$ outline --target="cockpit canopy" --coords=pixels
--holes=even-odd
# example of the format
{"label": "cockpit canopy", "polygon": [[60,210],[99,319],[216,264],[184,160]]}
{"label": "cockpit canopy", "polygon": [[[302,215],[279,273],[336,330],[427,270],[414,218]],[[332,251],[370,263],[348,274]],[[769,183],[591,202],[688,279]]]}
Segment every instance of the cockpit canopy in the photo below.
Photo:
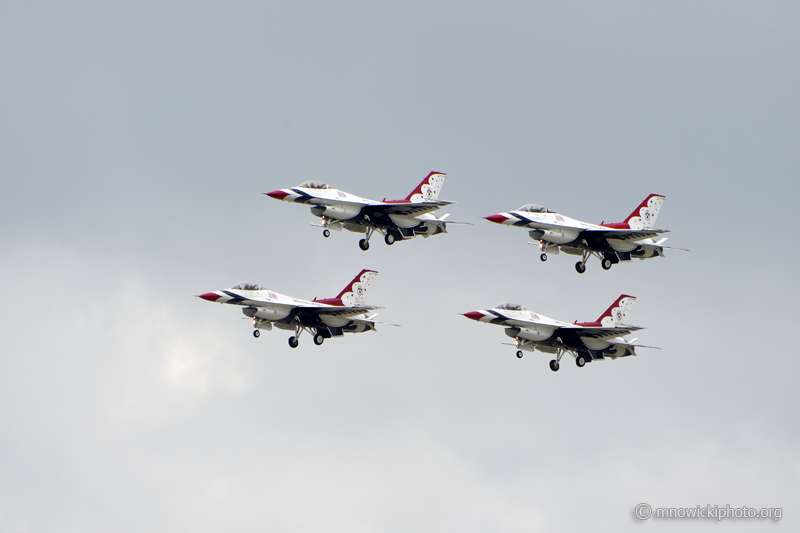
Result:
{"label": "cockpit canopy", "polygon": [[509,302],[499,304],[496,308],[497,309],[510,310],[516,311],[520,311],[524,310],[524,307],[518,304],[511,303]]}
{"label": "cockpit canopy", "polygon": [[257,284],[247,282],[243,282],[235,285],[230,289],[237,290],[246,290],[255,291],[262,290],[261,286]]}
{"label": "cockpit canopy", "polygon": [[546,207],[536,204],[525,204],[516,211],[522,212],[541,213],[547,213],[551,212]]}
{"label": "cockpit canopy", "polygon": [[304,182],[298,186],[298,188],[319,189],[328,189],[329,185],[320,181],[313,180],[309,180]]}

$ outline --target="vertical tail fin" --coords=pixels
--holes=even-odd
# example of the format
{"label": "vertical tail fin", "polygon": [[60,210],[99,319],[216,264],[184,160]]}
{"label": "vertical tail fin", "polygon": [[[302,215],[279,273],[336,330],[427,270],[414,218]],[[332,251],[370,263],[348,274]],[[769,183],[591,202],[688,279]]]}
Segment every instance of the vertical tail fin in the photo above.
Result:
{"label": "vertical tail fin", "polygon": [[665,196],[653,194],[650,194],[625,220],[630,229],[650,229],[655,227],[655,223],[661,207],[665,199]]}
{"label": "vertical tail fin", "polygon": [[351,306],[357,306],[364,305],[370,288],[375,277],[377,277],[378,272],[364,269],[360,272],[345,288],[337,297],[344,305]]}
{"label": "vertical tail fin", "polygon": [[437,200],[444,181],[446,177],[446,174],[436,172],[432,172],[407,196],[406,201],[416,203],[428,201],[433,201]]}
{"label": "vertical tail fin", "polygon": [[598,318],[597,322],[600,322],[603,327],[614,327],[622,325],[625,318],[635,302],[636,298],[635,297],[623,294]]}

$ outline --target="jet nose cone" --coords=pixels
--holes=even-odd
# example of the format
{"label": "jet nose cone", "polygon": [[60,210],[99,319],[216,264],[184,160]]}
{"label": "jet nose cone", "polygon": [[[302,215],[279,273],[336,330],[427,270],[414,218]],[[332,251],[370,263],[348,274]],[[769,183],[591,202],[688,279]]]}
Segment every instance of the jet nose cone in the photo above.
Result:
{"label": "jet nose cone", "polygon": [[500,214],[494,214],[483,218],[485,218],[485,219],[495,223],[502,224],[509,218],[505,216]]}
{"label": "jet nose cone", "polygon": [[221,298],[221,296],[215,293],[211,292],[203,294],[197,296],[200,298],[209,301],[214,302],[220,298]]}
{"label": "jet nose cone", "polygon": [[463,317],[464,316],[473,320],[480,321],[485,315],[482,313],[478,311],[470,311],[472,312],[463,313]]}
{"label": "jet nose cone", "polygon": [[264,193],[268,196],[277,200],[282,200],[288,196],[290,195],[290,194],[282,190],[275,190],[275,191]]}

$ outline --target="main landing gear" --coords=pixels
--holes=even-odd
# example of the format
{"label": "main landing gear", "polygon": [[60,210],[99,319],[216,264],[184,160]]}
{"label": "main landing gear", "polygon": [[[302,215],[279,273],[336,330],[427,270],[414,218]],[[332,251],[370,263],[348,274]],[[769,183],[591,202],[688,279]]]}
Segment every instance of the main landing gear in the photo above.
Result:
{"label": "main landing gear", "polygon": [[288,343],[291,348],[297,348],[299,344],[299,338],[302,333],[307,329],[299,324],[295,328],[295,335],[290,337],[288,340]]}
{"label": "main landing gear", "polygon": [[586,263],[589,257],[592,256],[598,257],[604,270],[609,270],[613,266],[615,257],[602,256],[599,252],[584,249],[582,259],[575,264],[576,271],[579,273],[584,273],[586,269]]}
{"label": "main landing gear", "polygon": [[[290,337],[288,341],[289,346],[293,348],[297,348],[299,344],[299,336],[308,329],[303,326],[298,325],[295,329],[295,335]],[[322,334],[317,331],[316,330],[313,336],[313,340],[314,344],[318,346],[323,344],[325,338]],[[309,329],[309,331],[313,331],[313,329]]]}
{"label": "main landing gear", "polygon": [[578,354],[575,361],[576,361],[576,365],[580,368],[584,367],[585,363],[586,365],[586,360],[583,355],[579,354]]}
{"label": "main landing gear", "polygon": [[391,245],[395,243],[396,242],[398,238],[398,234],[397,234],[390,231],[385,234],[384,240],[387,245]]}
{"label": "main landing gear", "polygon": [[559,370],[560,366],[560,360],[565,352],[562,348],[557,348],[556,353],[556,359],[550,361],[549,365],[551,370],[555,372]]}
{"label": "main landing gear", "polygon": [[361,239],[359,242],[359,246],[363,251],[367,251],[369,248],[369,240],[373,232],[373,230],[371,227],[367,227],[366,231],[365,232],[365,238]]}

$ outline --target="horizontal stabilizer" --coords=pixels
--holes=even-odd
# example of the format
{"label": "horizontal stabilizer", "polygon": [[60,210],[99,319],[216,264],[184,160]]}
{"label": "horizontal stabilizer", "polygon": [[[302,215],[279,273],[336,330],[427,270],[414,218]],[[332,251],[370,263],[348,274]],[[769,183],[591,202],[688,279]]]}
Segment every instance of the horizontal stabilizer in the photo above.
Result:
{"label": "horizontal stabilizer", "polygon": [[635,344],[638,339],[638,337],[630,340],[626,340],[622,338],[610,342],[613,344],[623,346],[635,347],[661,350],[661,348],[657,347]]}

